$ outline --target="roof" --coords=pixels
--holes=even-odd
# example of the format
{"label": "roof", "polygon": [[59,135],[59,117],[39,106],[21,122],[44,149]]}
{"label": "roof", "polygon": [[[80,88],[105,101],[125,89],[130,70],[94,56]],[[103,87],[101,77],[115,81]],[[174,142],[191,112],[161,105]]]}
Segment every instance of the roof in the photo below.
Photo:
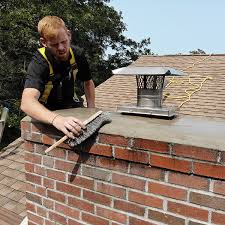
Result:
{"label": "roof", "polygon": [[[212,80],[206,80],[201,90],[193,95],[190,101],[184,104],[180,109],[180,113],[184,115],[204,116],[225,119],[225,61],[225,55],[170,55],[166,56],[141,56],[137,61],[132,64],[135,66],[163,66],[170,67],[181,70],[189,75],[189,77],[179,77],[179,84],[173,84],[166,88],[164,92],[169,92],[170,96],[183,95],[185,89],[189,86],[188,79],[190,77],[192,82],[200,83],[205,77],[209,76],[213,78]],[[0,150],[0,224],[11,225],[18,225],[26,215],[25,202],[25,187],[24,152],[22,146],[23,140],[19,138],[5,148]],[[135,76],[119,76],[117,75],[110,78],[96,88],[96,107],[111,111],[116,111],[116,107],[127,104],[136,104],[136,81]],[[183,100],[170,100],[168,97],[165,102],[168,105],[172,104],[179,105]]]}
{"label": "roof", "polygon": [[[175,69],[180,70],[188,74],[187,76],[175,77],[167,76],[168,86],[164,89],[164,94],[167,93],[169,97],[165,100],[164,104],[168,106],[176,106],[180,108],[180,114],[186,115],[197,116],[225,119],[225,55],[215,54],[217,55],[176,55],[154,56],[142,56],[132,64],[132,66],[155,67],[171,67]],[[136,104],[137,99],[136,82],[135,76],[129,75],[124,76],[114,75],[96,88],[96,107],[115,112],[118,106],[123,106],[132,104]],[[187,94],[185,92],[190,88],[196,92],[191,96],[190,101],[184,102],[187,98]],[[184,98],[174,99],[174,97],[181,97],[184,96]],[[183,102],[184,103],[181,107],[180,106]]]}
{"label": "roof", "polygon": [[0,224],[11,225],[15,225],[20,224],[23,219],[26,215],[25,200],[26,202],[25,195],[25,179],[24,156],[24,151],[22,147],[23,139],[19,138],[6,147],[0,150]]}

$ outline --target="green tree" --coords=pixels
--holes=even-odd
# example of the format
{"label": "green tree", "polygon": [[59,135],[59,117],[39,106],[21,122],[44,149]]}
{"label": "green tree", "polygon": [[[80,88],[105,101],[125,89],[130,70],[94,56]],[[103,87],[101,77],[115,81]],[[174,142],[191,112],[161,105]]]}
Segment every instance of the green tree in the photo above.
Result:
{"label": "green tree", "polygon": [[198,49],[196,50],[189,51],[190,54],[195,55],[197,54],[201,55],[205,55],[206,53],[204,50]]}
{"label": "green tree", "polygon": [[[65,22],[72,33],[72,43],[81,47],[85,50],[96,86],[100,84],[111,76],[111,70],[128,64],[137,59],[138,55],[145,54],[153,54],[149,48],[151,38],[143,39],[140,43],[124,36],[123,33],[126,29],[126,27],[122,20],[122,13],[109,6],[110,0],[1,0],[0,5],[0,86],[1,90],[0,97],[0,104],[7,105],[14,114],[20,115],[19,108],[19,103],[23,86],[23,80],[26,74],[26,70],[33,53],[39,46],[39,37],[37,31],[37,24],[40,19],[47,15],[55,15],[61,17]],[[106,55],[107,49],[112,49],[113,54]]]}

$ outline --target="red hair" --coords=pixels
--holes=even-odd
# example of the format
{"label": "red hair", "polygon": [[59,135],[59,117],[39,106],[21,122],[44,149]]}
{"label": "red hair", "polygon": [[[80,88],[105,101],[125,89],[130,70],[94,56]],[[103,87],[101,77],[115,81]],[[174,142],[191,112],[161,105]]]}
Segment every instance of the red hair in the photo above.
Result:
{"label": "red hair", "polygon": [[65,29],[66,32],[67,30],[67,28],[64,21],[60,18],[56,16],[46,16],[40,20],[38,24],[38,32],[40,35],[42,37],[46,39],[51,39],[56,37],[58,33],[58,30],[61,28]]}

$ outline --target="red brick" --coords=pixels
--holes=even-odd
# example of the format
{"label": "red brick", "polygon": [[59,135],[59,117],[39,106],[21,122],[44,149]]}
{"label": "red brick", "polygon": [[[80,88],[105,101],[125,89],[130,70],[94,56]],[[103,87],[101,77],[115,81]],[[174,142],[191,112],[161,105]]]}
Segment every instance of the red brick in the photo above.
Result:
{"label": "red brick", "polygon": [[44,224],[44,219],[39,216],[33,214],[29,212],[27,212],[28,220],[28,221],[33,222],[37,224]]}
{"label": "red brick", "polygon": [[159,141],[143,139],[134,139],[134,142],[133,147],[136,148],[143,149],[156,152],[169,153],[169,147],[168,143]]}
{"label": "red brick", "polygon": [[145,194],[131,191],[129,191],[128,196],[128,200],[132,202],[138,203],[142,205],[158,208],[162,209],[163,207],[163,199],[162,199]]}
{"label": "red brick", "polygon": [[34,173],[34,164],[28,163],[26,161],[25,166],[25,171],[27,172]]}
{"label": "red brick", "polygon": [[96,191],[99,192],[109,195],[124,199],[125,199],[126,195],[126,189],[120,187],[114,186],[113,185],[100,182],[97,182],[97,184]]}
{"label": "red brick", "polygon": [[34,169],[35,173],[42,176],[46,176],[46,167],[38,166],[40,165],[35,165]]}
{"label": "red brick", "polygon": [[46,219],[45,220],[45,225],[55,225],[55,223]]}
{"label": "red brick", "polygon": [[205,222],[204,224],[199,222],[191,221],[190,220],[188,225],[205,225]]}
{"label": "red brick", "polygon": [[106,158],[100,157],[102,158],[97,158],[96,161],[96,166],[104,168],[109,169],[116,171],[123,172],[128,172],[128,164],[129,166],[128,162],[123,161],[119,160],[114,160]]}
{"label": "red brick", "polygon": [[52,221],[54,221],[64,225],[67,225],[67,220],[66,216],[62,216],[52,211],[49,211],[49,219]]}
{"label": "red brick", "polygon": [[21,138],[27,141],[31,139],[31,135],[30,132],[25,131],[21,130]]}
{"label": "red brick", "polygon": [[80,160],[80,154],[75,153],[77,152],[72,151],[68,151],[68,155],[67,160],[72,161],[74,163],[78,161],[79,158]]}
{"label": "red brick", "polygon": [[148,192],[157,195],[161,195],[167,197],[176,199],[181,200],[186,200],[187,198],[187,190],[182,189],[174,187],[167,185],[151,182],[149,182],[148,185]]}
{"label": "red brick", "polygon": [[32,132],[39,133],[43,133],[43,129],[44,131],[43,126],[40,126],[40,124],[36,124],[32,123],[31,126],[31,128]]}
{"label": "red brick", "polygon": [[26,192],[26,196],[27,200],[38,204],[41,205],[42,203],[42,198],[41,197],[36,195],[37,194],[29,193]]}
{"label": "red brick", "polygon": [[100,134],[99,137],[99,141],[97,142],[105,144],[110,144],[116,146],[128,146],[129,139],[125,138],[126,137],[112,135]]}
{"label": "red brick", "polygon": [[92,179],[90,179],[78,176],[69,176],[69,179],[70,183],[76,186],[82,187],[84,188],[93,190],[94,188],[94,180]]}
{"label": "red brick", "polygon": [[92,145],[90,149],[89,149],[86,151],[90,154],[100,155],[110,157],[112,157],[112,146],[103,145],[97,144],[93,144],[95,145]]}
{"label": "red brick", "polygon": [[80,163],[88,165],[96,166],[96,160],[99,158],[106,158],[104,157],[93,155],[91,155],[87,153],[82,153],[84,152],[80,153],[79,162],[78,160],[77,164],[82,164]]}
{"label": "red brick", "polygon": [[30,132],[31,130],[31,123],[29,122],[21,121],[20,126],[22,132]]}
{"label": "red brick", "polygon": [[70,219],[68,219],[68,225],[83,225],[83,223],[78,223],[80,222]]}
{"label": "red brick", "polygon": [[112,200],[111,197],[106,196],[98,193],[97,192],[93,192],[85,190],[83,192],[83,198],[89,200],[89,201],[104,205],[109,206],[110,206]]}
{"label": "red brick", "polygon": [[35,213],[36,213],[36,205],[32,203],[34,202],[30,202],[26,201],[26,208],[27,210],[32,212]]}
{"label": "red brick", "polygon": [[225,181],[216,181],[215,179],[214,184],[213,192],[218,194],[225,195]]}
{"label": "red brick", "polygon": [[38,133],[31,133],[31,141],[34,142],[42,143],[42,134]]}
{"label": "red brick", "polygon": [[28,225],[36,225],[38,224],[31,222],[33,221],[28,221]]}
{"label": "red brick", "polygon": [[35,193],[36,191],[36,186],[33,184],[27,183],[25,185],[26,189],[26,193],[27,192]]}
{"label": "red brick", "polygon": [[66,179],[66,174],[63,172],[58,171],[49,169],[47,169],[47,177],[53,179],[60,181],[65,181]]}
{"label": "red brick", "polygon": [[166,213],[164,212],[155,211],[150,209],[148,211],[148,218],[152,220],[158,221],[169,225],[185,225],[185,220],[182,218],[177,217]]}
{"label": "red brick", "polygon": [[77,210],[73,208],[66,206],[68,205],[63,205],[56,202],[55,205],[55,211],[62,213],[64,215],[68,216],[72,218],[79,219],[79,216],[80,214],[79,210]]}
{"label": "red brick", "polygon": [[225,166],[218,165],[205,163],[194,162],[193,167],[193,173],[196,174],[205,176],[210,177],[222,179],[225,179]]}
{"label": "red brick", "polygon": [[44,206],[49,209],[52,209],[53,211],[54,207],[54,201],[52,200],[43,198],[43,206]]}
{"label": "red brick", "polygon": [[211,208],[220,210],[224,210],[225,212],[225,200],[224,198],[220,198],[215,196],[211,196],[194,192],[191,192],[190,195],[190,202],[201,206],[205,206]]}
{"label": "red brick", "polygon": [[127,217],[126,214],[124,214],[120,212],[109,209],[103,208],[97,206],[96,209],[96,213],[97,215],[108,219],[111,220],[115,221],[119,223],[126,224]]}
{"label": "red brick", "polygon": [[47,190],[47,194],[48,198],[58,201],[64,203],[65,201],[65,195],[63,193],[59,193],[51,190]]}
{"label": "red brick", "polygon": [[60,148],[56,148],[52,151],[48,152],[48,155],[52,156],[56,158],[64,159],[65,161],[66,157],[66,150]]}
{"label": "red brick", "polygon": [[55,167],[54,166],[54,158],[47,156],[43,156],[43,166],[51,168]]}
{"label": "red brick", "polygon": [[130,174],[134,174],[139,176],[153,179],[157,180],[161,180],[164,181],[165,173],[162,169],[154,168],[150,166],[145,165],[141,164],[133,163],[130,166]]}
{"label": "red brick", "polygon": [[225,223],[225,214],[224,214],[217,212],[212,212],[212,223],[220,225],[224,225]]}
{"label": "red brick", "polygon": [[81,175],[81,168],[82,168],[80,163],[74,163],[74,168],[68,173],[66,174],[69,174],[69,177],[71,173],[72,175],[73,176]]}
{"label": "red brick", "polygon": [[45,197],[46,195],[46,188],[41,186],[37,186],[36,188],[36,192],[37,194]]}
{"label": "red brick", "polygon": [[69,161],[55,160],[55,169],[61,170],[64,171],[69,172],[71,173],[76,165],[73,163],[67,162]]}
{"label": "red brick", "polygon": [[134,150],[130,150],[125,148],[121,148],[115,147],[115,158],[121,159],[129,161],[142,163],[147,164],[149,164],[149,153],[147,152]]}
{"label": "red brick", "polygon": [[85,176],[94,178],[96,180],[102,180],[109,181],[111,177],[111,173],[108,171],[103,170],[95,167],[96,168],[90,167],[86,167],[88,166],[83,165],[82,170],[82,175]]}
{"label": "red brick", "polygon": [[218,155],[218,151],[213,150],[205,148],[198,147],[185,145],[176,144],[172,147],[173,149],[173,154],[177,156],[188,157],[188,158],[197,159],[201,160],[208,161],[216,162],[217,160]]}
{"label": "red brick", "polygon": [[42,143],[48,145],[53,145],[55,142],[55,140],[51,137],[45,134],[43,134],[42,137]]}
{"label": "red brick", "polygon": [[105,219],[89,214],[85,213],[82,213],[82,220],[88,223],[88,224],[97,225],[109,225],[109,221]]}
{"label": "red brick", "polygon": [[90,213],[94,213],[94,204],[85,200],[72,197],[68,197],[68,202],[69,206],[75,207],[76,208]]}
{"label": "red brick", "polygon": [[37,206],[37,215],[38,215],[45,218],[47,217],[47,210],[44,208]]}
{"label": "red brick", "polygon": [[72,185],[66,183],[62,183],[58,182],[56,184],[56,190],[62,192],[60,193],[65,193],[77,196],[80,196],[81,194],[81,189]]}
{"label": "red brick", "polygon": [[209,190],[209,180],[205,178],[200,177],[192,175],[188,175],[179,173],[169,172],[168,181],[170,183],[180,185],[186,187],[198,189],[203,190]]}
{"label": "red brick", "polygon": [[47,178],[43,178],[43,186],[47,188],[54,189],[54,185],[55,181],[53,180],[51,180]]}
{"label": "red brick", "polygon": [[144,220],[138,219],[133,217],[129,217],[129,225],[156,225],[156,223],[154,223]]}
{"label": "red brick", "polygon": [[188,218],[192,218],[208,222],[208,211],[200,208],[195,207],[185,204],[178,203],[172,202],[168,202],[168,212],[172,212],[186,217]]}
{"label": "red brick", "polygon": [[112,176],[112,183],[117,184],[128,187],[135,189],[141,190],[143,191],[145,190],[145,186],[146,182],[145,180],[142,180],[138,178],[136,178],[129,176],[117,174],[113,173]]}
{"label": "red brick", "polygon": [[69,150],[73,150],[73,148],[68,145],[68,144],[64,142],[60,144],[59,147],[59,148]]}
{"label": "red brick", "polygon": [[119,210],[122,211],[134,214],[141,216],[144,216],[145,210],[145,208],[133,203],[127,202],[128,201],[116,200],[115,198],[114,203],[114,208]]}
{"label": "red brick", "polygon": [[33,143],[26,141],[25,141],[22,146],[23,149],[30,152],[34,152],[34,147]]}
{"label": "red brick", "polygon": [[182,160],[174,158],[161,156],[157,155],[151,155],[150,161],[150,165],[153,166],[159,167],[172,170],[178,171],[186,173],[190,173],[191,171],[191,163],[190,161]]}
{"label": "red brick", "polygon": [[36,164],[41,164],[42,157],[41,156],[26,152],[25,155],[25,161],[26,161]]}
{"label": "red brick", "polygon": [[35,153],[40,154],[44,155],[43,156],[43,158],[44,158],[46,147],[45,145],[35,144],[34,143]]}
{"label": "red brick", "polygon": [[29,182],[41,185],[42,181],[42,177],[32,174],[28,173],[25,174],[26,178],[26,181],[30,181]]}

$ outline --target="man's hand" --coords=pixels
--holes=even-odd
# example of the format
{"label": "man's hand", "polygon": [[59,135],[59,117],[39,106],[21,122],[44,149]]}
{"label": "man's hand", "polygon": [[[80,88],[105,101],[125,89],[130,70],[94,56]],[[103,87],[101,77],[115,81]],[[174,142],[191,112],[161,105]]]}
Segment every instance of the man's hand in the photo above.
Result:
{"label": "man's hand", "polygon": [[35,119],[43,122],[49,124],[51,124],[61,131],[67,136],[70,138],[75,138],[75,136],[79,136],[82,132],[82,129],[86,129],[84,125],[81,121],[74,117],[64,117],[49,110],[41,104],[38,100],[40,96],[40,92],[36,89],[32,88],[25,88],[23,92],[21,103],[21,110],[25,112],[28,115]]}
{"label": "man's hand", "polygon": [[57,129],[61,131],[67,136],[70,138],[74,139],[75,137],[76,136],[80,136],[78,135],[82,134],[82,129],[85,129],[85,126],[81,121],[74,117],[64,117],[60,115],[55,115],[55,116],[52,121],[52,125],[56,127]]}

